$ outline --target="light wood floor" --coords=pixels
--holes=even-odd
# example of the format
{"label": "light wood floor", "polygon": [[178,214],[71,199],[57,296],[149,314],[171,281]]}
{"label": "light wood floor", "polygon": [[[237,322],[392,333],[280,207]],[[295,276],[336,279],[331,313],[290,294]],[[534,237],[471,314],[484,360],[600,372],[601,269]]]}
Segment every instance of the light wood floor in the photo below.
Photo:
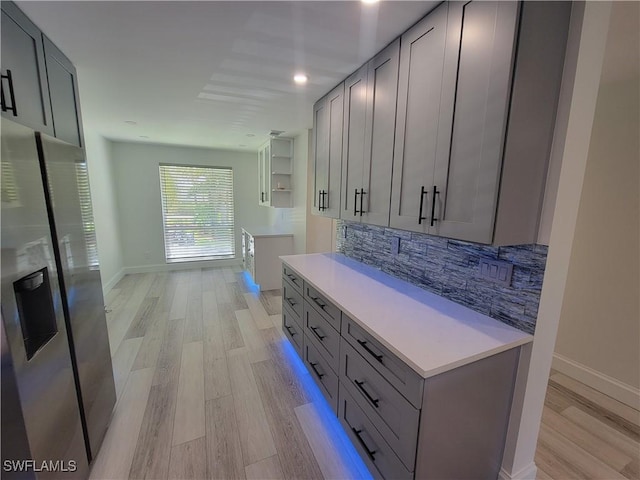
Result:
{"label": "light wood floor", "polygon": [[[220,268],[125,276],[107,296],[107,314],[118,400],[109,430],[91,471],[92,479],[150,478],[155,479],[316,479],[369,478],[368,473],[280,330],[281,297],[279,291],[254,293],[237,268]],[[539,479],[592,479],[639,478],[639,433],[637,412],[557,373],[550,380],[536,461],[539,467]]]}

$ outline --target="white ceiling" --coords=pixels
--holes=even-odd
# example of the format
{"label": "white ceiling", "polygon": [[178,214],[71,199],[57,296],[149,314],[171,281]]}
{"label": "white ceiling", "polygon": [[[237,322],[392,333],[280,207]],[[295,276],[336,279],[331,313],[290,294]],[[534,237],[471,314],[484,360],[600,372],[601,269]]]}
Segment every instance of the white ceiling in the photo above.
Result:
{"label": "white ceiling", "polygon": [[[283,1],[279,2],[209,1],[126,1],[114,2],[92,1],[21,1],[17,4],[71,60],[78,69],[83,119],[86,129],[96,130],[110,139],[246,150],[256,150],[272,129],[293,133],[312,127],[312,103],[434,7],[439,1],[390,1],[369,5],[356,1]],[[305,71],[311,80],[303,87],[293,85],[292,76],[297,71]]]}

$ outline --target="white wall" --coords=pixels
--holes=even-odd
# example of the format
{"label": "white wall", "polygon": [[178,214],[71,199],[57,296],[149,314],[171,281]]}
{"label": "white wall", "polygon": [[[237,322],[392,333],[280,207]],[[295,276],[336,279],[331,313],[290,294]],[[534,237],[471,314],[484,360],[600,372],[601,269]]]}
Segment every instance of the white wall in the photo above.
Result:
{"label": "white wall", "polygon": [[[267,208],[258,206],[257,155],[252,153],[185,147],[178,147],[137,143],[112,142],[112,160],[114,169],[115,191],[118,201],[124,265],[127,272],[148,271],[167,268],[165,260],[159,174],[159,163],[230,167],[233,169],[236,242],[236,259],[241,259],[241,241],[240,233],[243,226],[266,225],[268,213]],[[216,265],[214,261],[206,263]]]}
{"label": "white wall", "polygon": [[525,365],[519,370],[500,479],[532,480],[536,479],[535,453],[548,380],[564,296],[577,220],[589,148],[588,140],[591,135],[607,36],[611,2],[574,2],[559,108],[568,113],[559,117],[563,120],[556,123],[555,135],[562,147],[553,149],[553,153],[561,156],[561,166],[550,237],[549,250],[534,340],[530,351],[525,352]]}
{"label": "white wall", "polygon": [[640,4],[633,2],[615,2],[612,7],[611,20],[584,181],[556,345],[554,367],[635,407],[640,409],[640,308],[638,300],[640,289],[640,161],[639,136],[640,94],[639,69],[640,47]]}
{"label": "white wall", "polygon": [[122,277],[124,264],[121,244],[119,214],[117,203],[113,168],[110,160],[111,152],[111,143],[93,130],[86,129],[86,124],[84,134],[87,161],[97,239],[103,289],[106,294]]}

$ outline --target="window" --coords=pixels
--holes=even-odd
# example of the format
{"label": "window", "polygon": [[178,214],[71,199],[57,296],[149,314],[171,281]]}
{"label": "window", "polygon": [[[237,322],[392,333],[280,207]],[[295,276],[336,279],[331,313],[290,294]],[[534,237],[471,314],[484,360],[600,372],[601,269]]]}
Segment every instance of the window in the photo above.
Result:
{"label": "window", "polygon": [[231,168],[181,166],[177,165],[160,165],[160,176],[166,261],[171,262],[223,258],[235,257],[233,186],[233,174]]}

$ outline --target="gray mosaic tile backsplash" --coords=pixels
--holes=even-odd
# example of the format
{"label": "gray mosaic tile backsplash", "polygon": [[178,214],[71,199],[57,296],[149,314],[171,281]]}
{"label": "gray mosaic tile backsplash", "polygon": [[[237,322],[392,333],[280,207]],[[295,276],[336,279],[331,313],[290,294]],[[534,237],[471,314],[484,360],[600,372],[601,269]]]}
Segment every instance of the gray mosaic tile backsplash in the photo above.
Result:
{"label": "gray mosaic tile backsplash", "polygon": [[[337,250],[349,257],[377,268],[389,274],[475,310],[528,333],[534,334],[548,247],[541,245],[525,245],[502,247],[495,247],[388,228],[366,225],[339,220],[337,224]],[[503,286],[479,277],[479,262],[481,258],[511,262],[514,268],[510,287]],[[400,246],[398,255],[392,252],[394,238],[400,238]]]}

